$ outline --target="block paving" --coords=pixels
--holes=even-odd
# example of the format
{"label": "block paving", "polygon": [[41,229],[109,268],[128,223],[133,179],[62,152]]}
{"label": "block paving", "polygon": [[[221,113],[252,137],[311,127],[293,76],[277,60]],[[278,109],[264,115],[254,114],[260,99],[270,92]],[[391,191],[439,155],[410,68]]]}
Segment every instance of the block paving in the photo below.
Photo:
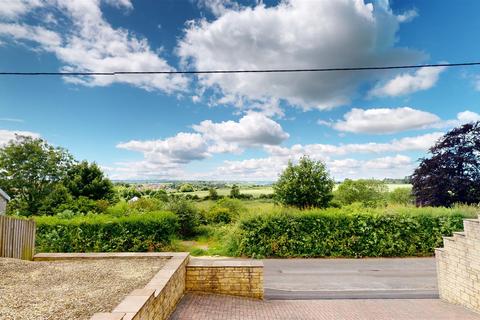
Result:
{"label": "block paving", "polygon": [[217,320],[221,319],[238,320],[258,320],[262,319],[289,320],[333,320],[421,320],[425,319],[438,320],[480,320],[480,315],[466,309],[460,306],[447,303],[437,299],[382,299],[360,300],[265,300],[208,294],[188,293],[184,297],[169,320]]}

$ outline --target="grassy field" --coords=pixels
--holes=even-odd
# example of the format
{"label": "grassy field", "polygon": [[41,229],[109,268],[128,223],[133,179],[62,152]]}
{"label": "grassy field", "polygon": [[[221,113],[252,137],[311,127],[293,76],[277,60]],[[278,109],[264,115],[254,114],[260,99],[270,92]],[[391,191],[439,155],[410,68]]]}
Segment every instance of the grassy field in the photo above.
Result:
{"label": "grassy field", "polygon": [[[240,186],[240,192],[243,194],[250,194],[256,197],[262,194],[273,194],[273,186],[251,187],[244,187]],[[196,195],[202,197],[208,196],[209,192],[207,191],[195,191],[193,192],[186,192],[182,193],[176,192],[176,194],[192,195]],[[398,188],[410,188],[413,186],[410,184],[387,184],[389,191],[394,190]],[[222,196],[229,196],[231,188],[221,188],[217,189],[217,193]],[[338,186],[338,183],[334,188],[335,190]]]}

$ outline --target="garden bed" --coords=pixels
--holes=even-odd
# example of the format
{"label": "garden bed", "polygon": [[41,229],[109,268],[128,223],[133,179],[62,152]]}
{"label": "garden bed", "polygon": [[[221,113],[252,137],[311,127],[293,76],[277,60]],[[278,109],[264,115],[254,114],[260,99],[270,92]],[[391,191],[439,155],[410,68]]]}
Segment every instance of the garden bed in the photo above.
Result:
{"label": "garden bed", "polygon": [[32,262],[13,259],[0,258],[0,319],[8,320],[75,319],[89,319],[95,312],[108,312],[118,305],[121,300],[133,290],[145,286],[169,259],[157,258],[71,260],[65,261],[44,261]]}

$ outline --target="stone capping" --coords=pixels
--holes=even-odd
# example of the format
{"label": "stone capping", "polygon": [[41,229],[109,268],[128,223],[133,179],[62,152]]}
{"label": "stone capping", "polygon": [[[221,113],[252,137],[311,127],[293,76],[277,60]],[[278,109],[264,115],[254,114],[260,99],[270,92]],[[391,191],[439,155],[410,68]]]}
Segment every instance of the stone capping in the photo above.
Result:
{"label": "stone capping", "polygon": [[153,258],[157,257],[162,258],[183,258],[188,256],[188,253],[178,252],[91,252],[87,253],[37,253],[34,257],[34,261],[44,261],[63,260],[86,259],[109,259],[142,258]]}
{"label": "stone capping", "polygon": [[147,284],[144,288],[134,290],[128,295],[110,312],[95,313],[89,320],[117,320],[158,319],[162,320],[167,319],[175,309],[176,305],[182,297],[185,291],[185,286],[186,266],[189,260],[189,253],[154,252],[150,253],[136,252],[110,252],[108,253],[39,253],[34,256],[35,261],[73,260],[86,259],[99,259],[152,258],[163,258],[168,260],[162,268]]}
{"label": "stone capping", "polygon": [[212,268],[219,267],[223,267],[240,268],[244,267],[255,268],[264,268],[264,263],[260,260],[229,260],[211,259],[191,258],[186,268],[193,267],[214,267]]}

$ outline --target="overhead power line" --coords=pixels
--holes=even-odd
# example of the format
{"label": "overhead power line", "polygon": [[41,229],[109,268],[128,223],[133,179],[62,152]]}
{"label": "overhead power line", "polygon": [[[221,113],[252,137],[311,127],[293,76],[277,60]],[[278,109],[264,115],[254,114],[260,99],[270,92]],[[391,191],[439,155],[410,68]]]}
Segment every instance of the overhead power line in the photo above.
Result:
{"label": "overhead power line", "polygon": [[447,63],[429,64],[407,65],[385,66],[351,67],[317,68],[280,69],[267,69],[239,70],[196,70],[174,71],[124,71],[102,72],[0,72],[0,76],[5,76],[9,75],[14,76],[105,76],[128,75],[150,75],[161,74],[165,75],[186,74],[224,74],[247,73],[290,73],[313,72],[353,71],[383,70],[402,69],[432,68],[437,67],[451,67],[474,66],[480,65],[480,62],[465,62],[461,63]]}

